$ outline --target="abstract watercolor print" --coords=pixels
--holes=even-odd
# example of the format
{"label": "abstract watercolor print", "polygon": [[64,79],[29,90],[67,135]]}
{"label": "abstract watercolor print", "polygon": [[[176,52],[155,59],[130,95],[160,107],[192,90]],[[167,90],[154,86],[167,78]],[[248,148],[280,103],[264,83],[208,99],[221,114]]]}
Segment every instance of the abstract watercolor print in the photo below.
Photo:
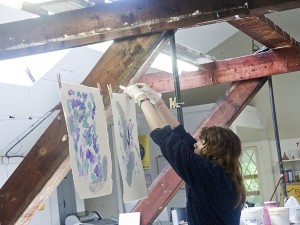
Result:
{"label": "abstract watercolor print", "polygon": [[119,165],[121,173],[123,184],[124,191],[123,196],[124,203],[125,202],[141,199],[147,197],[147,191],[144,173],[141,160],[140,153],[137,130],[135,106],[134,102],[128,97],[126,95],[113,93],[112,96],[111,103],[113,115],[116,148],[118,157]]}
{"label": "abstract watercolor print", "polygon": [[112,167],[105,113],[102,98],[99,89],[86,87],[81,85],[67,84],[62,84],[61,93],[61,101],[63,106],[65,118],[67,125],[69,140],[69,150],[75,188],[78,193],[80,198],[91,198],[111,194],[112,188],[112,178],[111,180]]}

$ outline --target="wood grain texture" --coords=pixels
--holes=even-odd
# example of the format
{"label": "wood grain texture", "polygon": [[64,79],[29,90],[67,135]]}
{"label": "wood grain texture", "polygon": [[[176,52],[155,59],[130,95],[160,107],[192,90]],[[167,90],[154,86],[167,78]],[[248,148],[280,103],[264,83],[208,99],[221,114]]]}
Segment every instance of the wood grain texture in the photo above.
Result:
{"label": "wood grain texture", "polygon": [[263,45],[269,48],[278,48],[295,46],[299,46],[299,43],[287,33],[284,31],[272,21],[263,15],[259,16],[249,17],[228,21],[228,23],[235,27]]}
{"label": "wood grain texture", "polygon": [[245,5],[246,1],[240,0],[231,1],[227,0],[216,0],[212,1],[196,0],[188,0],[184,1],[176,0],[161,1],[151,0],[143,0],[139,1],[121,1],[110,4],[100,4],[95,6],[77,10],[60,13],[54,15],[3,24],[0,24],[0,60],[34,54],[53,51],[81,46],[133,36],[138,36],[151,33],[182,28],[186,27],[203,25],[235,19],[235,15],[246,16],[254,14],[262,15],[269,12],[270,9],[280,11],[300,7],[300,1],[268,0],[252,0],[250,6]]}
{"label": "wood grain texture", "polygon": [[[212,70],[202,70],[187,72],[183,71],[179,77],[180,85],[180,89],[184,90],[203,87],[217,84],[228,83],[237,81],[246,80],[274,75],[286,74],[285,76],[292,72],[300,71],[300,47],[289,47],[285,48],[274,49],[273,51],[265,52],[258,54],[245,56],[222,60],[218,60],[212,63]],[[174,84],[172,74],[165,72],[157,72],[143,75],[140,81],[146,83],[157,91],[162,93],[171,92],[174,90]]]}

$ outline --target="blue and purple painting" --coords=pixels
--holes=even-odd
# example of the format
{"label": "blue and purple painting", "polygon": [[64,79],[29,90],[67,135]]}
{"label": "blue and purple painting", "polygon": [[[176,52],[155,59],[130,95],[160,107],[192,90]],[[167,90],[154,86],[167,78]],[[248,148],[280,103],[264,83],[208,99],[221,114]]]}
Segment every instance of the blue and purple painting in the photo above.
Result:
{"label": "blue and purple painting", "polygon": [[116,147],[121,174],[123,183],[123,187],[124,191],[123,196],[124,202],[128,202],[148,197],[147,196],[147,190],[143,168],[140,155],[139,143],[138,140],[137,125],[135,109],[135,105],[133,101],[123,94],[119,94],[113,93],[111,101],[113,116]]}
{"label": "blue and purple painting", "polygon": [[70,157],[75,187],[78,193],[81,198],[88,198],[105,195],[111,193],[111,167],[111,160],[105,114],[102,98],[98,89],[86,87],[81,85],[62,84],[61,93],[62,102],[69,136],[69,143]]}

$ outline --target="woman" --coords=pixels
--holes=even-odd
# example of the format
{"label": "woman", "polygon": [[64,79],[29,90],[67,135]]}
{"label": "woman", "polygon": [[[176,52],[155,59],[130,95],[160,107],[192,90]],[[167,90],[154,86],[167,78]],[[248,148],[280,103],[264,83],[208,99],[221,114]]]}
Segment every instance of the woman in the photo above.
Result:
{"label": "woman", "polygon": [[190,135],[178,121],[167,107],[161,98],[161,95],[145,84],[136,84],[126,87],[121,87],[126,93],[138,103],[144,114],[151,131],[150,135],[155,143],[160,147],[163,155],[175,171],[185,182],[188,189],[187,196],[187,220],[189,225],[239,225],[241,212],[245,199],[245,190],[240,169],[240,165],[239,158],[242,152],[240,140],[236,134],[227,128],[215,126],[203,128],[200,133],[198,142]]}

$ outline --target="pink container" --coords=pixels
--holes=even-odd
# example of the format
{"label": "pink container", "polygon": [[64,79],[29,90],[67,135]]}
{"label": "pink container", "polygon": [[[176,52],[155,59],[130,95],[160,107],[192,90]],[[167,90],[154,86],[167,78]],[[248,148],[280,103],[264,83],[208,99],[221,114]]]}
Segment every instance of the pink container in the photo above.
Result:
{"label": "pink container", "polygon": [[264,224],[267,225],[271,225],[270,217],[269,215],[268,208],[272,208],[277,207],[276,202],[277,201],[266,201],[268,202],[264,202]]}

